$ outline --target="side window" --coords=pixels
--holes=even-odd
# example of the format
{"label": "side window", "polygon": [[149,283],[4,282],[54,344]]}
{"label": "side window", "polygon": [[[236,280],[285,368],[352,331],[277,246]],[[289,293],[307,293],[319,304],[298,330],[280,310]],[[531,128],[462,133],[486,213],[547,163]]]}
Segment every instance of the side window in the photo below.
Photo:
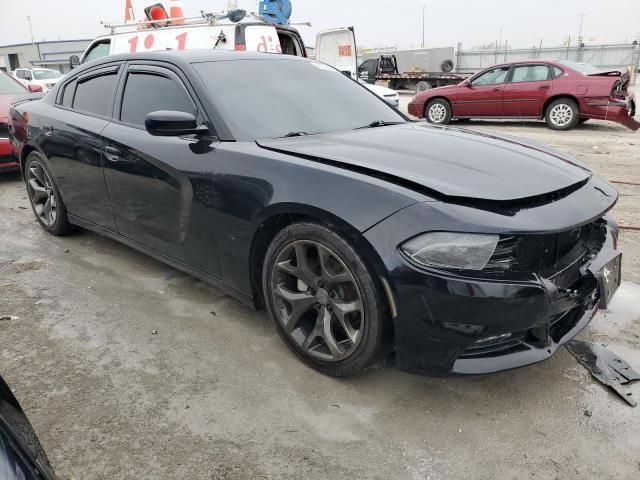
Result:
{"label": "side window", "polygon": [[78,81],[75,91],[72,109],[103,116],[109,116],[115,91],[117,76],[116,72],[111,73],[89,78],[83,81]]}
{"label": "side window", "polygon": [[123,95],[120,120],[126,123],[143,126],[147,114],[154,111],[164,110],[179,111],[196,115],[197,111],[186,90],[170,78],[155,73],[129,73]]}
{"label": "side window", "polygon": [[26,80],[30,81],[33,79],[32,72],[28,70],[23,70],[23,78]]}
{"label": "side window", "polygon": [[86,55],[82,63],[88,62],[95,59],[105,57],[109,55],[110,51],[110,40],[105,40],[95,44],[91,46]]}
{"label": "side window", "polygon": [[474,79],[472,83],[474,86],[495,85],[504,83],[506,79],[510,69],[507,65],[506,67],[501,67],[489,70]]}
{"label": "side window", "polygon": [[513,73],[511,81],[513,83],[532,82],[545,81],[549,79],[549,68],[545,65],[530,65],[528,66],[519,66],[515,67]]}
{"label": "side window", "polygon": [[25,71],[23,70],[17,70],[16,73],[16,77],[19,79],[25,79]]}
{"label": "side window", "polygon": [[77,80],[65,85],[60,104],[65,107],[71,108],[73,104],[74,95],[77,84]]}
{"label": "side window", "polygon": [[559,67],[553,66],[552,70],[554,79],[559,77],[560,76],[564,73]]}

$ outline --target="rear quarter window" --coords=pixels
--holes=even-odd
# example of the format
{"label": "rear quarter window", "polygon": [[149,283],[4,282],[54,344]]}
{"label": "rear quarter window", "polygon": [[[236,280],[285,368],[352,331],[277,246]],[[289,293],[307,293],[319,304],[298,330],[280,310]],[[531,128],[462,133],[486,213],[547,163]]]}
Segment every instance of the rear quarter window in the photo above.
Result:
{"label": "rear quarter window", "polygon": [[117,78],[116,72],[105,74],[87,79],[88,80],[78,81],[75,91],[72,108],[79,111],[101,116],[109,116],[111,112],[114,96]]}

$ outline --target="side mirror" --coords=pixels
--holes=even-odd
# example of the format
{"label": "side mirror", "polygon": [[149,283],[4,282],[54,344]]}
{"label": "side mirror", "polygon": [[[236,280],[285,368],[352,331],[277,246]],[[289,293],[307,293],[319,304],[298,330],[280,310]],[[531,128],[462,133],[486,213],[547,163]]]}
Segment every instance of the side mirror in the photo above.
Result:
{"label": "side mirror", "polygon": [[42,92],[43,91],[43,87],[39,85],[35,84],[28,84],[28,90],[32,93]]}
{"label": "side mirror", "polygon": [[466,87],[471,89],[472,87],[473,89],[473,85],[472,82],[468,81],[465,84]]}
{"label": "side mirror", "polygon": [[80,58],[76,55],[71,55],[69,59],[69,63],[70,69],[73,69],[80,65]]}
{"label": "side mirror", "polygon": [[204,135],[208,133],[208,129],[203,126],[199,127],[195,116],[189,113],[176,111],[154,111],[146,115],[145,120],[145,126],[148,133],[154,136],[180,136],[194,134]]}

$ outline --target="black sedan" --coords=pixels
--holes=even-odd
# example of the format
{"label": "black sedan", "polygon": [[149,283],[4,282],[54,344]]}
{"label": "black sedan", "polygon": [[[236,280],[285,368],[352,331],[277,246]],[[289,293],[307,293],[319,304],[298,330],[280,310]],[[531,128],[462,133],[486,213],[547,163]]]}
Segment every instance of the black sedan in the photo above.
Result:
{"label": "black sedan", "polygon": [[412,122],[360,85],[328,66],[305,59],[256,53],[195,51],[112,56],[76,69],[41,100],[16,105],[11,113],[11,131],[35,216],[47,233],[63,235],[76,226],[99,232],[216,285],[255,308],[265,307],[284,341],[302,360],[325,374],[341,376],[357,373],[392,356],[401,369],[429,373],[484,373],[527,365],[550,357],[559,346],[577,334],[610,299],[620,281],[620,255],[616,250],[617,226],[607,214],[618,198],[616,190],[571,156],[533,142]]}

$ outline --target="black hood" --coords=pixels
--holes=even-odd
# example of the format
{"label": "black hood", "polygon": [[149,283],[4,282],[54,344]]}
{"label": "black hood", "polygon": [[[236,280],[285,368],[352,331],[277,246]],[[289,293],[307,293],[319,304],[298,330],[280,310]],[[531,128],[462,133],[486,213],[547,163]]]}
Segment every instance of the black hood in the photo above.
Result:
{"label": "black hood", "polygon": [[259,140],[258,144],[264,148],[313,160],[379,173],[421,186],[445,196],[500,201],[521,200],[563,190],[584,182],[591,176],[591,171],[579,161],[568,155],[537,143],[513,137],[486,134],[468,130],[415,123],[401,125],[281,139]]}

